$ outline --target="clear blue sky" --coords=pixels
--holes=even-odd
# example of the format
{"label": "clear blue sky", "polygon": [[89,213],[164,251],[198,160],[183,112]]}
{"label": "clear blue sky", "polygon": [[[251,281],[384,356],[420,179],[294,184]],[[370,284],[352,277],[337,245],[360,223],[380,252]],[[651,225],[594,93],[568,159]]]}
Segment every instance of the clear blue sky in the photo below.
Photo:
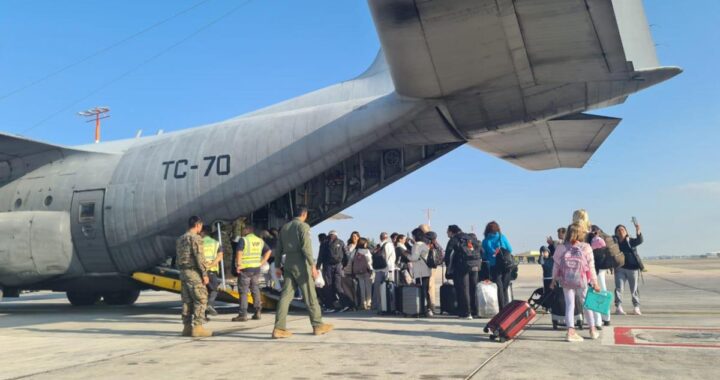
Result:
{"label": "clear blue sky", "polygon": [[[172,131],[225,119],[356,76],[369,64],[380,47],[365,1],[253,1],[177,46],[170,48],[244,1],[211,0],[141,35],[7,98],[7,94],[84,58],[200,2],[196,0],[152,1],[101,1],[1,0],[0,5],[0,130],[67,146],[92,142],[92,125],[83,123],[75,112],[100,105],[110,105],[113,117],[104,123],[103,141],[132,137],[139,128],[147,134],[159,130]],[[631,97],[627,103],[598,113],[625,119],[584,169],[530,173],[471,148],[461,148],[345,211],[354,220],[322,223],[315,231],[337,229],[344,239],[354,228],[373,238],[382,230],[406,232],[425,220],[422,209],[434,209],[432,224],[440,233],[452,222],[468,231],[473,224],[479,232],[489,220],[497,220],[517,251],[537,249],[558,226],[567,224],[574,208],[588,208],[592,221],[608,230],[637,216],[646,234],[643,255],[694,254],[720,250],[720,89],[718,78],[720,1],[695,0],[690,3],[656,0],[645,3],[662,64],[684,67],[685,73],[671,81]]]}

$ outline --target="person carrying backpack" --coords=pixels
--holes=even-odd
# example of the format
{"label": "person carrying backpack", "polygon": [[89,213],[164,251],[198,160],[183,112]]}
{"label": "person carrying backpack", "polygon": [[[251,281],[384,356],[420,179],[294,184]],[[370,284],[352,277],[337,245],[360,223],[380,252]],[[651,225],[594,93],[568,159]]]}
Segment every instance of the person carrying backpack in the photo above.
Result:
{"label": "person carrying backpack", "polygon": [[492,221],[486,225],[484,233],[484,239],[482,243],[483,253],[483,260],[487,262],[491,278],[498,288],[498,302],[501,310],[510,302],[508,290],[512,277],[512,272],[514,268],[507,266],[514,265],[514,263],[504,265],[502,260],[503,250],[508,253],[512,253],[512,248],[508,240],[501,232],[499,223]]}
{"label": "person carrying backpack", "polygon": [[417,228],[411,232],[412,233],[415,243],[412,248],[409,258],[410,263],[411,263],[413,280],[422,287],[422,295],[426,301],[426,307],[425,316],[430,317],[434,316],[432,300],[429,295],[429,284],[431,273],[431,271],[427,263],[430,251],[425,234],[421,229]]}
{"label": "person carrying backpack", "polygon": [[372,299],[372,306],[379,312],[381,312],[381,303],[380,292],[385,289],[385,281],[393,281],[394,277],[396,257],[395,256],[395,248],[387,232],[380,233],[380,242],[372,254],[372,267],[375,276],[373,284]]}
{"label": "person carrying backpack", "polygon": [[[598,283],[595,268],[593,253],[591,246],[584,242],[586,235],[585,227],[578,223],[573,223],[568,227],[564,243],[558,246],[553,257],[554,262],[553,271],[553,280],[550,286],[553,290],[559,283],[562,287],[566,306],[566,321],[574,321],[575,301],[577,296],[581,308],[585,301],[588,283],[591,283],[595,291],[599,292],[601,289]],[[594,320],[594,313],[590,310],[583,310],[590,329],[590,339],[597,339],[599,335]],[[581,342],[585,339],[578,335],[573,325],[569,322],[566,338],[568,342]]]}
{"label": "person carrying backpack", "polygon": [[351,269],[352,276],[357,279],[360,292],[358,303],[358,307],[362,310],[367,310],[371,308],[372,284],[371,276],[372,274],[372,259],[370,250],[368,248],[368,241],[364,238],[360,238],[356,244],[356,248],[352,256],[352,260],[349,265]]}
{"label": "person carrying backpack", "polygon": [[481,265],[482,248],[477,240],[466,234],[456,225],[449,225],[447,231],[447,235],[450,239],[447,245],[444,260],[447,268],[446,277],[453,280],[456,293],[458,306],[457,311],[459,318],[472,320],[473,315],[478,316],[478,308],[476,294],[477,285],[479,281],[479,276]]}
{"label": "person carrying backpack", "polygon": [[[316,265],[319,270],[322,266],[322,274],[325,281],[325,288],[324,286],[326,312],[341,311],[346,311],[350,309],[352,305],[352,301],[346,296],[342,289],[343,265],[347,263],[348,257],[347,249],[343,241],[337,237],[336,231],[330,231],[326,241],[321,245],[319,257]],[[339,300],[339,307],[335,307],[336,300]]]}

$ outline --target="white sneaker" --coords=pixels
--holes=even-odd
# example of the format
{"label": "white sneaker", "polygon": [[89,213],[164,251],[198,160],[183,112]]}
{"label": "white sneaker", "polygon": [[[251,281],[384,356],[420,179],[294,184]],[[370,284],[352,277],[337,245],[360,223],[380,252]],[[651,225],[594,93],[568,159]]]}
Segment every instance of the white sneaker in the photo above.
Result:
{"label": "white sneaker", "polygon": [[641,307],[635,307],[634,310],[634,314],[640,316],[638,315],[642,315],[640,308]]}
{"label": "white sneaker", "polygon": [[576,333],[569,335],[565,339],[569,342],[582,342],[585,340],[581,336]]}
{"label": "white sneaker", "polygon": [[591,331],[590,336],[592,340],[596,340],[600,337],[600,333],[596,330],[592,330],[594,331]]}
{"label": "white sneaker", "polygon": [[626,315],[626,313],[623,309],[621,305],[618,305],[616,308],[616,310],[615,314],[618,315]]}

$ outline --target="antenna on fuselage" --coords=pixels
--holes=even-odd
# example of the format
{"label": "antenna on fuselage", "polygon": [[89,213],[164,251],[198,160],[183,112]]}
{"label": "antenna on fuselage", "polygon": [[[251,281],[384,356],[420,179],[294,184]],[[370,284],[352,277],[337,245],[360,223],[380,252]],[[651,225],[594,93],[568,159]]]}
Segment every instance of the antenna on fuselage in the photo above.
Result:
{"label": "antenna on fuselage", "polygon": [[140,138],[142,135],[143,131],[144,130],[140,129],[136,132],[135,138]]}
{"label": "antenna on fuselage", "polygon": [[107,115],[110,111],[109,107],[105,106],[103,107],[97,107],[84,111],[78,112],[78,115],[86,118],[86,122],[95,122],[95,144],[99,143],[100,139],[100,120],[111,117]]}

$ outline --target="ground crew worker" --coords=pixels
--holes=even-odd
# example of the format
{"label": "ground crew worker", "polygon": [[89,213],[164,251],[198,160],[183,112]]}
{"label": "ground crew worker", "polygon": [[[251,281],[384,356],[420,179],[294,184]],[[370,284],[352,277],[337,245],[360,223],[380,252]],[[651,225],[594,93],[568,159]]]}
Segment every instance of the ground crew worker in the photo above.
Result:
{"label": "ground crew worker", "polygon": [[271,250],[264,240],[254,234],[254,228],[251,226],[245,226],[242,232],[243,238],[239,240],[236,250],[236,270],[238,274],[238,287],[240,291],[240,304],[239,315],[231,320],[236,321],[244,322],[248,320],[247,314],[248,304],[248,294],[252,289],[253,303],[255,311],[252,320],[259,320],[261,317],[261,311],[262,307],[259,283],[261,275],[261,268],[269,259],[272,253]]}
{"label": "ground crew worker", "polygon": [[211,230],[209,226],[205,226],[200,233],[203,240],[203,252],[209,280],[208,286],[208,293],[207,314],[215,316],[219,314],[214,307],[221,281],[218,268],[220,262],[223,258],[222,248],[216,240],[212,236]]}
{"label": "ground crew worker", "polygon": [[306,222],[308,215],[308,209],[300,206],[294,213],[294,219],[282,227],[279,234],[278,248],[273,254],[275,258],[275,263],[280,263],[284,254],[285,260],[283,268],[278,270],[278,277],[284,275],[284,281],[280,300],[278,304],[275,325],[272,335],[274,339],[288,338],[293,334],[286,329],[286,320],[290,304],[293,299],[296,288],[300,288],[309,313],[314,335],[321,335],[331,331],[333,326],[322,322],[322,316],[315,289],[314,280],[320,275],[315,265],[313,256],[310,232],[310,227]]}
{"label": "ground crew worker", "polygon": [[206,287],[209,282],[206,266],[203,254],[203,241],[199,234],[203,226],[202,220],[197,216],[191,216],[188,221],[188,231],[176,241],[176,253],[177,265],[180,271],[181,289],[181,295],[183,303],[182,316],[184,327],[182,336],[207,337],[212,336],[212,332],[203,328],[208,295]]}

